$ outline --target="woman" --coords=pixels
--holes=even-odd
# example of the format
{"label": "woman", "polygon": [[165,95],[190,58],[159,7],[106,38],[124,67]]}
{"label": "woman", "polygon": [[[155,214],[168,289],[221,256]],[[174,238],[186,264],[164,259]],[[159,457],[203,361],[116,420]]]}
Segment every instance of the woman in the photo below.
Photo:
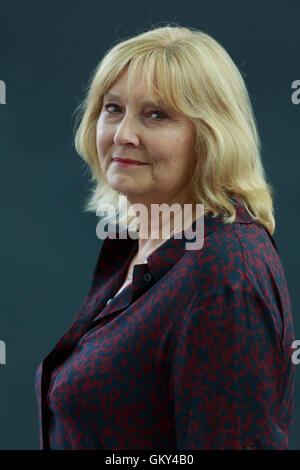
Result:
{"label": "woman", "polygon": [[[77,151],[88,164],[95,185],[86,209],[99,212],[106,203],[118,208],[119,228],[126,227],[126,237],[107,235],[99,254],[89,292],[78,314],[69,329],[39,366],[36,376],[36,390],[39,408],[41,449],[286,449],[292,422],[294,374],[291,344],[294,339],[293,321],[284,271],[272,236],[275,227],[271,186],[266,182],[259,151],[260,145],[249,97],[240,73],[222,46],[207,34],[182,27],[167,26],[148,31],[114,46],[104,57],[95,71],[87,96],[81,108],[80,124],[76,132],[75,143]],[[201,217],[204,223],[204,242],[201,248],[186,249],[187,228],[199,236]],[[176,208],[169,221],[150,211],[155,204]],[[191,208],[189,220],[183,222],[182,215],[187,206]],[[128,223],[137,230],[138,238],[129,236]],[[113,217],[109,213],[102,221],[110,223]],[[201,215],[198,211],[199,205],[205,209]],[[137,204],[146,210],[136,211]]]}

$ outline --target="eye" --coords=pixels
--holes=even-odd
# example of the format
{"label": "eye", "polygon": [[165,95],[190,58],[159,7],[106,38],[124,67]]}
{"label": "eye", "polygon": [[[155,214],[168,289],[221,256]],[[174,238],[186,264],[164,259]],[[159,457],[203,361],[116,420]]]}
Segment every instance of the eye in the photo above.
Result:
{"label": "eye", "polygon": [[157,120],[162,120],[167,118],[169,116],[165,115],[167,114],[163,112],[158,110],[153,110],[155,111],[152,111],[148,114],[150,115],[157,114],[163,117],[161,118],[163,119],[159,119]]}
{"label": "eye", "polygon": [[110,103],[109,103],[104,106],[104,107],[107,112],[110,113],[108,110],[108,108],[113,107],[119,107],[117,105]]}
{"label": "eye", "polygon": [[[158,110],[153,110],[148,113],[148,115],[158,114],[161,117],[158,119],[154,119],[156,120],[160,120],[167,119],[168,117],[166,113],[162,111]],[[108,109],[112,107],[119,108],[119,106],[113,103],[107,103],[104,107],[107,113],[108,112],[110,114],[116,114],[113,112]]]}

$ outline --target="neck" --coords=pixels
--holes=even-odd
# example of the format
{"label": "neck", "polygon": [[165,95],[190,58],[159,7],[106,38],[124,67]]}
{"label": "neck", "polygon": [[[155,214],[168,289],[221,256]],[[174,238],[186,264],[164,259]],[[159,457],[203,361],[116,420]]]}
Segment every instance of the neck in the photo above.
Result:
{"label": "neck", "polygon": [[137,259],[145,258],[167,239],[179,232],[190,227],[193,222],[197,219],[196,204],[191,202],[187,202],[190,206],[188,209],[182,205],[176,210],[175,215],[173,212],[169,213],[164,217],[159,218],[159,214],[155,217],[149,217],[147,218],[139,217],[139,228],[138,251],[136,255]]}

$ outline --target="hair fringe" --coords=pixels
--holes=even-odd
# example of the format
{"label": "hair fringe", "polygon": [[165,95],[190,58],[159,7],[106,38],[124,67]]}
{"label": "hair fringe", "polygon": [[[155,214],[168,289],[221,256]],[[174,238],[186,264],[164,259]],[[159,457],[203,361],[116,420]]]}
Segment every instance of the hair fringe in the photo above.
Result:
{"label": "hair fringe", "polygon": [[[74,112],[76,119],[74,130],[74,142],[77,153],[86,163],[90,170],[92,187],[84,208],[88,212],[97,212],[103,204],[112,204],[117,210],[120,225],[138,221],[125,210],[131,206],[126,197],[113,190],[106,182],[101,172],[96,145],[96,126],[103,102],[103,96],[128,66],[129,83],[134,83],[136,72],[142,69],[151,98],[155,101],[157,95],[164,99],[167,105],[189,117],[195,127],[195,148],[198,158],[192,181],[194,200],[198,203],[204,204],[205,212],[213,216],[222,215],[225,223],[233,223],[237,214],[230,198],[237,197],[249,215],[273,234],[275,227],[272,187],[266,180],[260,154],[261,145],[255,119],[248,92],[240,71],[223,47],[209,35],[197,29],[168,24],[144,32],[113,45],[105,54],[91,76],[86,91],[86,95]],[[108,222],[112,216],[108,215],[103,218]]]}

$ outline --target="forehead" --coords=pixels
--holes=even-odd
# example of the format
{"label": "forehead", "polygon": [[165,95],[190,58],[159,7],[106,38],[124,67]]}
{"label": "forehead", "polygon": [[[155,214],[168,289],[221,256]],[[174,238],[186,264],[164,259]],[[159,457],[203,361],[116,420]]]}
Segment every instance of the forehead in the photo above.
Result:
{"label": "forehead", "polygon": [[164,100],[163,96],[159,96],[154,90],[148,90],[146,81],[142,73],[135,74],[131,76],[131,83],[129,82],[128,78],[128,73],[126,70],[119,78],[107,91],[104,95],[104,98],[113,99],[126,99],[135,101],[144,104],[142,105],[153,104],[164,106],[166,105],[166,101]]}
{"label": "forehead", "polygon": [[[135,101],[140,103],[145,106],[149,105],[153,105],[153,104],[161,106],[166,106],[166,103],[162,100],[158,98],[153,100],[149,99],[143,95],[138,95],[136,96],[132,96],[132,97]],[[120,100],[124,99],[125,95],[121,92],[115,91],[117,92],[107,92],[104,96],[105,99]]]}

